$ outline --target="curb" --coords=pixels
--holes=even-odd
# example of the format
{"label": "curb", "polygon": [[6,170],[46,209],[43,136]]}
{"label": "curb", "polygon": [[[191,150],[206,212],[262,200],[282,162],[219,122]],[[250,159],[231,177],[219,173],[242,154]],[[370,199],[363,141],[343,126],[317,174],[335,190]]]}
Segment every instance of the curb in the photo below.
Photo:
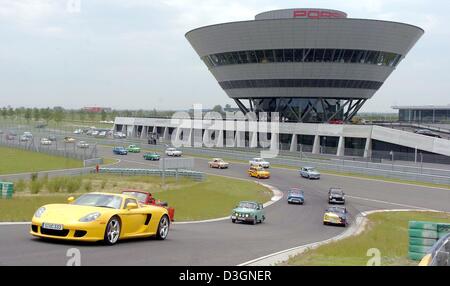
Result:
{"label": "curb", "polygon": [[292,257],[303,253],[308,250],[315,249],[323,245],[342,240],[349,237],[358,235],[362,233],[365,229],[366,225],[368,221],[367,216],[371,214],[377,213],[390,212],[440,212],[435,210],[421,209],[394,209],[390,210],[378,210],[362,212],[356,217],[355,222],[352,226],[342,233],[336,236],[326,240],[296,247],[285,250],[267,255],[253,260],[242,263],[236,266],[273,266],[277,264],[282,263],[286,261]]}

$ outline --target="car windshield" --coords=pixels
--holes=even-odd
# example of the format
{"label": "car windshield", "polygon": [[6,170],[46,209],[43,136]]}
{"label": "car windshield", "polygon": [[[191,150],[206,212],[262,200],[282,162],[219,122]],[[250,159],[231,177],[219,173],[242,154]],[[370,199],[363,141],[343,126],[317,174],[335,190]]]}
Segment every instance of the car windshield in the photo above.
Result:
{"label": "car windshield", "polygon": [[327,213],[328,212],[338,213],[345,214],[345,209],[341,208],[334,207],[332,208],[327,209]]}
{"label": "car windshield", "polygon": [[125,191],[121,193],[134,197],[141,203],[145,203],[146,202],[147,194],[139,192],[129,191]]}
{"label": "car windshield", "polygon": [[303,191],[299,190],[292,190],[288,193],[290,193],[290,195],[299,196],[303,195]]}
{"label": "car windshield", "polygon": [[317,170],[315,168],[311,167],[307,168],[304,168],[307,170],[305,171],[314,172]]}
{"label": "car windshield", "polygon": [[248,202],[242,202],[240,203],[239,204],[239,208],[257,209],[257,205],[256,203]]}
{"label": "car windshield", "polygon": [[118,196],[113,195],[95,194],[86,194],[81,196],[73,203],[74,205],[87,206],[102,207],[116,209],[120,209],[122,201],[122,198]]}
{"label": "car windshield", "polygon": [[332,189],[330,190],[331,194],[336,195],[342,195],[343,193],[344,192],[340,189]]}

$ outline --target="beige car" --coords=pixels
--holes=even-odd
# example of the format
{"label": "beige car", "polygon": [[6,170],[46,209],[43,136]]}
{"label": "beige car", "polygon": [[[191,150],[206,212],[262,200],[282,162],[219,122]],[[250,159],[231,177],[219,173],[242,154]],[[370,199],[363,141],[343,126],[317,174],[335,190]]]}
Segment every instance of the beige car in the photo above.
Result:
{"label": "beige car", "polygon": [[229,167],[229,163],[224,161],[223,159],[219,158],[214,158],[213,160],[208,163],[210,168],[213,168],[224,169]]}

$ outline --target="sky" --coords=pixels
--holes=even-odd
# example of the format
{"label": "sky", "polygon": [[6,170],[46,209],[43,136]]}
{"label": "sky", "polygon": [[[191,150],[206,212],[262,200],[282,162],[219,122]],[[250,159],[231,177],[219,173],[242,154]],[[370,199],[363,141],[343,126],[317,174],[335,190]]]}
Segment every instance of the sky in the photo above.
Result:
{"label": "sky", "polygon": [[194,104],[201,104],[206,108],[219,104],[234,104],[220,87],[183,35],[190,30],[201,26],[232,21],[252,20],[256,14],[267,10],[304,7],[337,9],[346,12],[350,18],[362,18],[397,21],[417,25],[425,30],[425,34],[398,67],[384,85],[363,108],[363,112],[392,112],[391,105],[401,105],[450,104],[450,19],[447,15],[450,10],[450,0],[317,0],[299,1],[277,0],[0,0],[0,106],[50,107],[79,108],[86,106],[104,106],[119,109],[189,109]]}

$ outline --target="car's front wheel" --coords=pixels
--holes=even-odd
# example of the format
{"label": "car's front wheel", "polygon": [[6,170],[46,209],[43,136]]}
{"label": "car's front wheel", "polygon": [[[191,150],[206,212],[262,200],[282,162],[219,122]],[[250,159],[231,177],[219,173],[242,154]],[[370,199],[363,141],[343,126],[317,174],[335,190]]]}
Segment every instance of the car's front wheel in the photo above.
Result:
{"label": "car's front wheel", "polygon": [[256,225],[258,221],[256,216],[255,216],[252,222],[253,225]]}
{"label": "car's front wheel", "polygon": [[108,245],[114,245],[118,241],[120,237],[121,225],[119,219],[116,217],[112,217],[109,221],[106,227],[104,237],[104,242]]}
{"label": "car's front wheel", "polygon": [[157,239],[161,240],[165,240],[167,237],[169,230],[169,225],[170,223],[168,217],[165,215],[164,214],[159,223],[157,232],[156,237]]}

